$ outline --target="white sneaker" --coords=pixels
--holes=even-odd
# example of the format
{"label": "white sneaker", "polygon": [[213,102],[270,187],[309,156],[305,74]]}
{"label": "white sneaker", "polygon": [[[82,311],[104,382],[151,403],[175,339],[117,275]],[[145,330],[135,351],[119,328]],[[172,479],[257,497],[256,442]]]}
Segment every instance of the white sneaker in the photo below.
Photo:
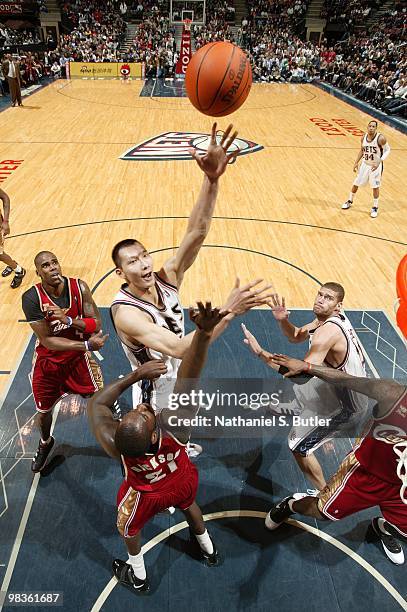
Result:
{"label": "white sneaker", "polygon": [[372,207],[371,212],[370,214],[371,218],[376,218],[378,215],[378,208],[376,207]]}
{"label": "white sneaker", "polygon": [[297,408],[297,405],[295,401],[288,403],[284,404],[280,404],[276,406],[270,403],[262,406],[262,407],[266,408],[267,414],[271,414],[277,416],[281,416],[290,417],[297,416],[301,415],[301,409]]}
{"label": "white sneaker", "polygon": [[315,489],[307,489],[307,496],[317,497],[320,492],[319,490]]}
{"label": "white sneaker", "polygon": [[397,565],[403,565],[405,561],[404,553],[402,548],[398,541],[394,537],[389,534],[386,534],[382,532],[379,526],[380,518],[373,518],[371,522],[371,528],[376,535],[380,540],[385,554],[389,560],[393,563]]}
{"label": "white sneaker", "polygon": [[195,443],[188,442],[187,447],[187,454],[190,459],[198,457],[203,451],[203,447]]}
{"label": "white sneaker", "polygon": [[352,203],[350,200],[347,200],[344,204],[343,203],[341,208],[344,210],[349,209],[351,207]]}

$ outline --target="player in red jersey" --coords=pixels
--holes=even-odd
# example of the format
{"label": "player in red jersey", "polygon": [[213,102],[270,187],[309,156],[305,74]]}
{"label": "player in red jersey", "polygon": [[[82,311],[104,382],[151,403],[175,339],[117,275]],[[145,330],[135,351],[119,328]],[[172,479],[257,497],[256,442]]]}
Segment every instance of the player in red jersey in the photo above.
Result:
{"label": "player in red jersey", "polygon": [[[171,506],[177,507],[183,512],[201,552],[202,557],[208,565],[217,565],[218,555],[214,543],[206,530],[201,511],[195,500],[198,484],[198,471],[187,455],[187,445],[190,434],[190,420],[197,414],[198,406],[184,406],[176,411],[166,408],[156,415],[150,404],[140,404],[127,414],[120,423],[113,419],[111,407],[123,391],[139,380],[146,379],[153,380],[166,373],[167,368],[163,360],[153,360],[142,365],[126,376],[108,385],[92,397],[87,407],[91,428],[97,440],[111,457],[121,460],[125,474],[125,479],[117,494],[118,508],[117,527],[125,542],[129,556],[127,562],[117,559],[113,562],[113,572],[120,583],[136,592],[147,592],[149,588],[141,546],[141,528],[155,515]],[[182,360],[173,393],[188,393],[198,379],[204,365],[213,330],[224,315],[207,303],[205,307],[198,302],[198,310],[190,309],[190,316],[198,329]]]}
{"label": "player in red jersey", "polygon": [[37,273],[41,280],[22,295],[22,305],[26,318],[37,337],[31,380],[41,438],[31,467],[33,472],[41,471],[54,444],[54,438],[50,434],[52,422],[52,411],[55,404],[65,395],[72,393],[87,396],[98,390],[102,385],[102,377],[100,369],[90,357],[89,350],[99,350],[108,338],[100,332],[101,322],[99,312],[86,283],[80,279],[63,277],[57,257],[52,252],[42,251],[36,255],[34,262]]}
{"label": "player in red jersey", "polygon": [[394,380],[382,380],[354,377],[336,369],[316,365],[281,355],[272,355],[272,361],[284,376],[296,376],[301,375],[315,376],[325,381],[368,396],[377,402],[373,409],[373,420],[367,432],[346,457],[325,487],[315,498],[307,496],[297,501],[293,496],[287,497],[272,508],[266,518],[266,528],[275,529],[292,514],[297,513],[320,519],[339,520],[364,509],[379,506],[384,518],[379,517],[373,518],[369,530],[368,537],[380,540],[387,557],[394,563],[400,565],[404,563],[404,553],[397,539],[407,542],[407,387]]}

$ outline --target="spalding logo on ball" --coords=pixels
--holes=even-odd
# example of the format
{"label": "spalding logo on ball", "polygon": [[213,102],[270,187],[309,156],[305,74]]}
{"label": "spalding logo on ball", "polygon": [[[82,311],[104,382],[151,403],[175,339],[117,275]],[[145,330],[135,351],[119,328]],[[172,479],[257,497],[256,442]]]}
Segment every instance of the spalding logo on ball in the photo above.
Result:
{"label": "spalding logo on ball", "polygon": [[252,73],[249,60],[245,53],[237,46],[228,41],[210,43],[199,49],[192,57],[187,69],[185,77],[185,86],[188,97],[193,106],[206,115],[217,117],[226,116],[240,108],[248,96],[252,82]]}

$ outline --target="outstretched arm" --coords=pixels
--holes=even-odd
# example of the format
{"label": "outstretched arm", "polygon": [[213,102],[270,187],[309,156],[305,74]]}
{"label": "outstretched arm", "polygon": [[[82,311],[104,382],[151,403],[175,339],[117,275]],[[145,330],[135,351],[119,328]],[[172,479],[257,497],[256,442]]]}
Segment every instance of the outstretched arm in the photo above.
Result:
{"label": "outstretched arm", "polygon": [[92,396],[89,400],[87,406],[87,411],[89,423],[92,431],[95,437],[107,454],[113,458],[120,459],[120,454],[117,450],[114,441],[116,431],[118,424],[114,419],[110,409],[118,398],[125,390],[136,382],[143,379],[153,379],[165,374],[167,370],[165,364],[159,360],[153,360],[141,366],[134,371],[121,378],[118,379],[107,385]]}
{"label": "outstretched arm", "polygon": [[286,372],[285,376],[290,377],[305,374],[311,376],[315,376],[331,384],[345,387],[351,390],[365,395],[377,401],[379,405],[379,412],[377,416],[387,411],[390,406],[394,405],[405,391],[406,387],[394,380],[387,380],[373,379],[362,377],[355,377],[336,369],[309,363],[283,355],[272,355],[272,361],[276,366],[285,368]]}
{"label": "outstretched arm", "polygon": [[271,296],[271,300],[269,303],[274,317],[278,322],[282,332],[289,341],[291,343],[301,343],[305,341],[309,338],[309,331],[317,326],[317,321],[315,318],[312,322],[301,327],[297,327],[289,321],[290,311],[287,310],[284,296],[280,300],[279,294],[275,293]]}
{"label": "outstretched arm", "polygon": [[166,262],[162,268],[169,281],[180,287],[185,271],[193,264],[209,231],[218,192],[218,179],[225,171],[229,163],[238,153],[226,154],[237,135],[237,130],[230,136],[233,126],[229,125],[221,139],[220,144],[217,144],[216,137],[217,124],[213,123],[210,144],[206,154],[200,156],[194,148],[190,151],[200,168],[205,173],[203,184],[197,201],[190,215],[186,233],[175,256]]}
{"label": "outstretched arm", "polygon": [[[212,309],[211,302],[206,302],[205,307],[202,302],[197,302],[198,309],[189,309],[190,317],[197,327],[191,345],[185,354],[179,369],[173,394],[174,400],[182,394],[190,394],[196,387],[206,360],[208,349],[214,329],[223,316],[219,309]],[[183,406],[184,402],[175,410],[166,409],[162,411],[161,416],[163,426],[174,434],[181,442],[186,443],[190,435],[189,420],[199,411],[199,405],[191,401],[189,405]]]}

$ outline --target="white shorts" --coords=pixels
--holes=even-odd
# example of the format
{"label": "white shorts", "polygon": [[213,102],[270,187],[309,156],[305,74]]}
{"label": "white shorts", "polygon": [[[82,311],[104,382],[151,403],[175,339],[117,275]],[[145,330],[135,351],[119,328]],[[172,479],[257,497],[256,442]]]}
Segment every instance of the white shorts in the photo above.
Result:
{"label": "white shorts", "polygon": [[368,398],[360,394],[338,389],[331,385],[314,377],[302,385],[294,385],[294,391],[296,398],[295,402],[301,411],[300,422],[294,425],[289,433],[288,445],[290,450],[304,456],[310,455],[323,444],[336,436],[355,437],[356,432],[358,433],[365,420],[368,409]]}
{"label": "white shorts", "polygon": [[383,170],[383,166],[382,162],[376,170],[372,171],[372,166],[362,162],[360,166],[358,174],[353,184],[358,187],[365,185],[369,182],[370,187],[374,188],[378,188],[381,184],[381,179]]}

